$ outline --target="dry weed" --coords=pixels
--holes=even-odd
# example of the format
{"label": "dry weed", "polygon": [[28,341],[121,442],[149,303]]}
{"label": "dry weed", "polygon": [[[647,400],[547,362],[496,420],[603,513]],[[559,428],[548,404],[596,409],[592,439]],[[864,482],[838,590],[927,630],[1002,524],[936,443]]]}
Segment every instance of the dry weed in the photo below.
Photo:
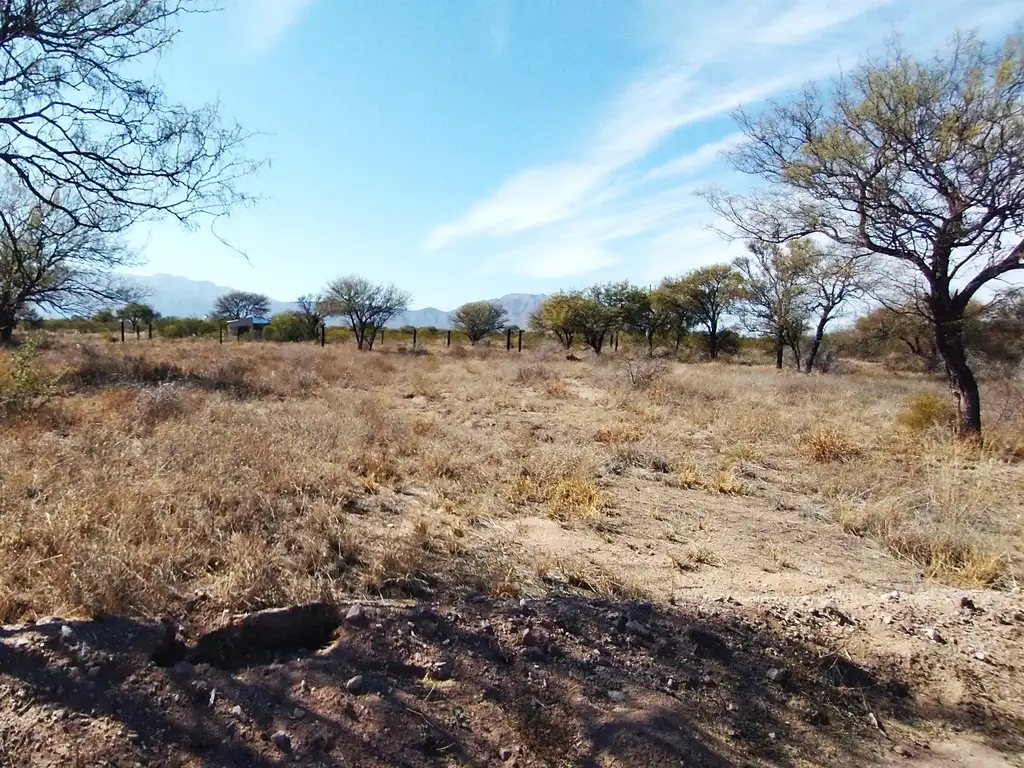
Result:
{"label": "dry weed", "polygon": [[849,461],[860,455],[861,451],[847,436],[838,430],[825,428],[818,430],[807,437],[804,442],[807,451],[813,461],[820,463],[843,462]]}

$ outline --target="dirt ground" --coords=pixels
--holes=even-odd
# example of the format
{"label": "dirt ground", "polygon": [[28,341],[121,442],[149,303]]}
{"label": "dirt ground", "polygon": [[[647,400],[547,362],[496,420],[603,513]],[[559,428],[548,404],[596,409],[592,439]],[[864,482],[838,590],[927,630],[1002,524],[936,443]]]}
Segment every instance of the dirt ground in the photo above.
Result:
{"label": "dirt ground", "polygon": [[[1011,396],[989,392],[994,440],[985,448],[960,445],[937,425],[911,431],[900,420],[910,397],[942,391],[936,382],[868,369],[830,377],[777,373],[760,367],[667,364],[650,388],[635,389],[615,360],[573,362],[551,351],[515,357],[490,352],[368,355],[285,345],[167,345],[129,349],[59,345],[46,353],[46,364],[66,371],[62,395],[4,428],[0,449],[0,622],[0,765],[323,766],[1024,765],[1024,607],[1019,584],[1024,525],[1024,471],[1014,439],[1024,421]],[[203,636],[253,610],[321,603],[331,620],[255,649],[240,641],[206,655]],[[343,620],[356,602],[366,609],[361,620]]]}

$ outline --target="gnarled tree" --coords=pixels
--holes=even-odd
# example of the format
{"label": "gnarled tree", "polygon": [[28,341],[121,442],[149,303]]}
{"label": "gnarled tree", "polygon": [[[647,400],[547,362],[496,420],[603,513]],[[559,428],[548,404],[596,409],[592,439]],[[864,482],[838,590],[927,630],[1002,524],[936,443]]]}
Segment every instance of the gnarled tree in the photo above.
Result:
{"label": "gnarled tree", "polygon": [[9,180],[7,187],[0,192],[0,343],[9,343],[19,320],[27,310],[34,306],[65,314],[89,314],[104,305],[125,303],[138,299],[140,291],[117,273],[116,269],[137,264],[136,256],[124,247],[118,236],[103,231],[79,226],[67,211],[80,203],[67,195],[61,204],[41,203],[17,180]]}
{"label": "gnarled tree", "polygon": [[146,214],[168,214],[188,224],[201,214],[221,215],[245,197],[235,184],[256,166],[239,155],[247,136],[238,125],[222,125],[215,105],[192,108],[170,101],[158,84],[139,77],[158,56],[170,47],[184,15],[210,10],[206,0],[8,0],[0,5],[0,161],[39,203],[53,205],[78,227],[109,232],[120,231]]}
{"label": "gnarled tree", "polygon": [[411,299],[411,295],[391,285],[379,285],[359,276],[348,276],[331,281],[324,292],[323,309],[326,316],[341,316],[348,320],[359,350],[372,350],[377,334],[391,318],[407,309]]}
{"label": "gnarled tree", "polygon": [[840,245],[875,255],[886,267],[886,281],[906,296],[924,294],[926,313],[960,410],[959,426],[963,436],[980,435],[982,427],[981,397],[964,341],[965,314],[970,302],[993,281],[1024,267],[1024,37],[1011,37],[996,49],[970,35],[960,35],[931,60],[917,61],[892,42],[882,60],[868,63],[837,79],[829,92],[811,87],[792,104],[769,103],[762,112],[738,112],[737,119],[750,140],[730,154],[736,169],[767,181],[769,187],[743,196],[712,190],[705,194],[715,210],[732,224],[732,234],[777,242],[816,233]]}

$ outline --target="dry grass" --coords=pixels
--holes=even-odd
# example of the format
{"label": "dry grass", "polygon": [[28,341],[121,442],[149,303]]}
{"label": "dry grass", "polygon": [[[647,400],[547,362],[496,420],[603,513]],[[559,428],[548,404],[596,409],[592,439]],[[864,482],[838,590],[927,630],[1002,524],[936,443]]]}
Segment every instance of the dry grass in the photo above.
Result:
{"label": "dry grass", "polygon": [[[508,596],[548,589],[532,564],[538,556],[557,557],[573,587],[603,594],[670,593],[681,566],[670,561],[669,530],[694,538],[698,519],[718,527],[722,541],[764,540],[760,530],[779,493],[833,511],[838,524],[822,524],[798,544],[770,529],[777,564],[802,561],[801,547],[850,547],[841,529],[884,543],[896,565],[908,560],[942,582],[1004,586],[1019,579],[1024,536],[1024,470],[1019,462],[1024,413],[1010,394],[988,391],[985,412],[999,415],[986,445],[960,446],[935,418],[919,430],[901,416],[914,396],[943,396],[941,386],[922,378],[891,375],[879,367],[840,377],[778,375],[766,369],[719,365],[674,366],[655,386],[637,391],[614,361],[565,361],[564,354],[433,348],[428,355],[399,354],[391,347],[365,355],[339,345],[224,344],[202,341],[79,345],[58,339],[41,355],[42,372],[62,373],[60,393],[35,410],[6,419],[0,444],[0,562],[0,623],[43,614],[243,609],[353,593],[416,596],[469,591]],[[562,538],[510,539],[509,524],[538,520],[565,532]],[[649,538],[652,558],[633,562],[622,541],[638,534]],[[696,550],[680,563],[707,564]]]}

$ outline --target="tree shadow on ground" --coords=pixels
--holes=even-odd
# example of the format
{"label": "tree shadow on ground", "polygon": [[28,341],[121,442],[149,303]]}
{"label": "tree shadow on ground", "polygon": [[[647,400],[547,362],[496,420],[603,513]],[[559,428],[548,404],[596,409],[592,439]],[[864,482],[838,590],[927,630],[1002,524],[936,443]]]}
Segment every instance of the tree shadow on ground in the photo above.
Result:
{"label": "tree shadow on ground", "polygon": [[167,632],[160,624],[109,618],[86,622],[46,622],[25,628],[0,630],[0,765],[108,765],[327,766],[550,765],[607,766],[860,765],[878,762],[898,744],[916,751],[908,734],[944,724],[969,730],[998,750],[1019,751],[1024,723],[993,722],[915,699],[913,688],[890,669],[856,662],[762,620],[730,610],[662,609],[647,603],[620,603],[563,596],[528,603],[475,601],[451,606],[416,605],[367,608],[360,621],[341,625],[325,647],[226,648],[216,664],[187,664],[184,646],[153,664],[154,651],[167,648]]}

